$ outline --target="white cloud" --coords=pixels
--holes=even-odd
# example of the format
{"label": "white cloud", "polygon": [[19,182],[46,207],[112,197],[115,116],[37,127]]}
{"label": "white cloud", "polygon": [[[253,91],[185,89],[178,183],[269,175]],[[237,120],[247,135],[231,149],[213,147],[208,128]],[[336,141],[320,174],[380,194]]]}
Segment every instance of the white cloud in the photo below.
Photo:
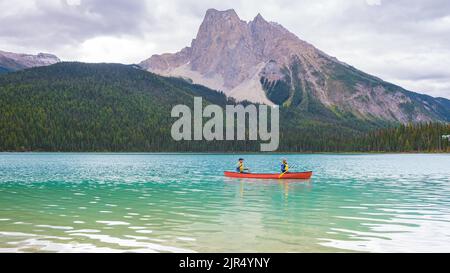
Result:
{"label": "white cloud", "polygon": [[84,41],[78,46],[72,49],[70,60],[73,60],[87,62],[109,62],[130,63],[130,60],[137,60],[141,58],[142,51],[147,52],[155,51],[156,45],[152,43],[144,43],[141,39],[133,37],[126,37],[100,36]]}
{"label": "white cloud", "polygon": [[67,4],[73,6],[77,6],[81,4],[81,0],[66,0]]}
{"label": "white cloud", "polygon": [[366,0],[367,4],[372,6],[375,5],[381,5],[381,0]]}

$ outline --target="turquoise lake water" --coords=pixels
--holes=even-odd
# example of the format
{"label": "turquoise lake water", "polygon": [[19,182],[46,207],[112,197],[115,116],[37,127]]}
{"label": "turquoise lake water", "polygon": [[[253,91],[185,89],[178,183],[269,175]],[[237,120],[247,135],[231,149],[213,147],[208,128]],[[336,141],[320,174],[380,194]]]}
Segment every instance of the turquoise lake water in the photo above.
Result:
{"label": "turquoise lake water", "polygon": [[[0,153],[0,252],[354,252],[450,252],[450,154],[313,155],[150,154],[68,153]],[[223,170],[232,170],[239,155],[254,172],[278,172],[280,158],[285,156],[296,171],[314,170],[313,178],[307,181],[231,179],[223,177]]]}

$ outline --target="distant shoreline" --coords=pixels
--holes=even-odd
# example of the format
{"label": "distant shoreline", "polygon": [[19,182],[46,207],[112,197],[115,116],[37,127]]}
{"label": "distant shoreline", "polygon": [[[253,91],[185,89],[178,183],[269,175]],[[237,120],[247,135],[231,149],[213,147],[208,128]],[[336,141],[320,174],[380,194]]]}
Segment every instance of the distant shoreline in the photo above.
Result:
{"label": "distant shoreline", "polygon": [[61,154],[138,154],[156,154],[165,155],[163,154],[171,155],[175,154],[198,155],[231,154],[229,155],[236,154],[259,155],[267,154],[270,155],[274,155],[278,154],[283,155],[289,154],[294,155],[309,155],[313,154],[334,155],[346,155],[383,154],[450,154],[450,152],[428,152],[424,151],[406,152],[383,152],[379,151],[363,152],[285,152],[281,151],[271,152],[247,152],[243,151],[229,152],[218,151],[214,152],[148,152],[114,151],[0,151],[0,154],[44,154],[48,153]]}

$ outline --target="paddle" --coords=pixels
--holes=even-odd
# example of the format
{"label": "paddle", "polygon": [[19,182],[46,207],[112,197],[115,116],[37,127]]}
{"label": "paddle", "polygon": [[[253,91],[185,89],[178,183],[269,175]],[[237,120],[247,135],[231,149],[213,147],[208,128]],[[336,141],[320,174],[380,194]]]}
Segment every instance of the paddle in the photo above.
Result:
{"label": "paddle", "polygon": [[[280,178],[278,179],[282,178],[282,176],[288,171],[284,171],[286,172],[281,173],[278,178]],[[293,165],[289,168],[294,168],[294,165]]]}

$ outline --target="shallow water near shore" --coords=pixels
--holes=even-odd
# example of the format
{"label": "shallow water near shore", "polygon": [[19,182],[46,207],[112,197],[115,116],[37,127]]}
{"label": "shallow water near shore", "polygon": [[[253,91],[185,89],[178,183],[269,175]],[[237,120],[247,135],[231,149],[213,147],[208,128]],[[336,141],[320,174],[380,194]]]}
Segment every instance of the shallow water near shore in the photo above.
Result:
{"label": "shallow water near shore", "polygon": [[[374,252],[450,252],[450,154],[344,154],[290,155],[264,154],[259,155],[219,154],[124,154],[102,153],[0,153],[0,252],[347,252],[351,251]],[[232,170],[238,156],[245,156],[246,164],[255,172],[278,172],[280,157],[286,157],[295,171],[313,170],[314,174],[310,180],[256,180],[225,178],[223,170]]]}

